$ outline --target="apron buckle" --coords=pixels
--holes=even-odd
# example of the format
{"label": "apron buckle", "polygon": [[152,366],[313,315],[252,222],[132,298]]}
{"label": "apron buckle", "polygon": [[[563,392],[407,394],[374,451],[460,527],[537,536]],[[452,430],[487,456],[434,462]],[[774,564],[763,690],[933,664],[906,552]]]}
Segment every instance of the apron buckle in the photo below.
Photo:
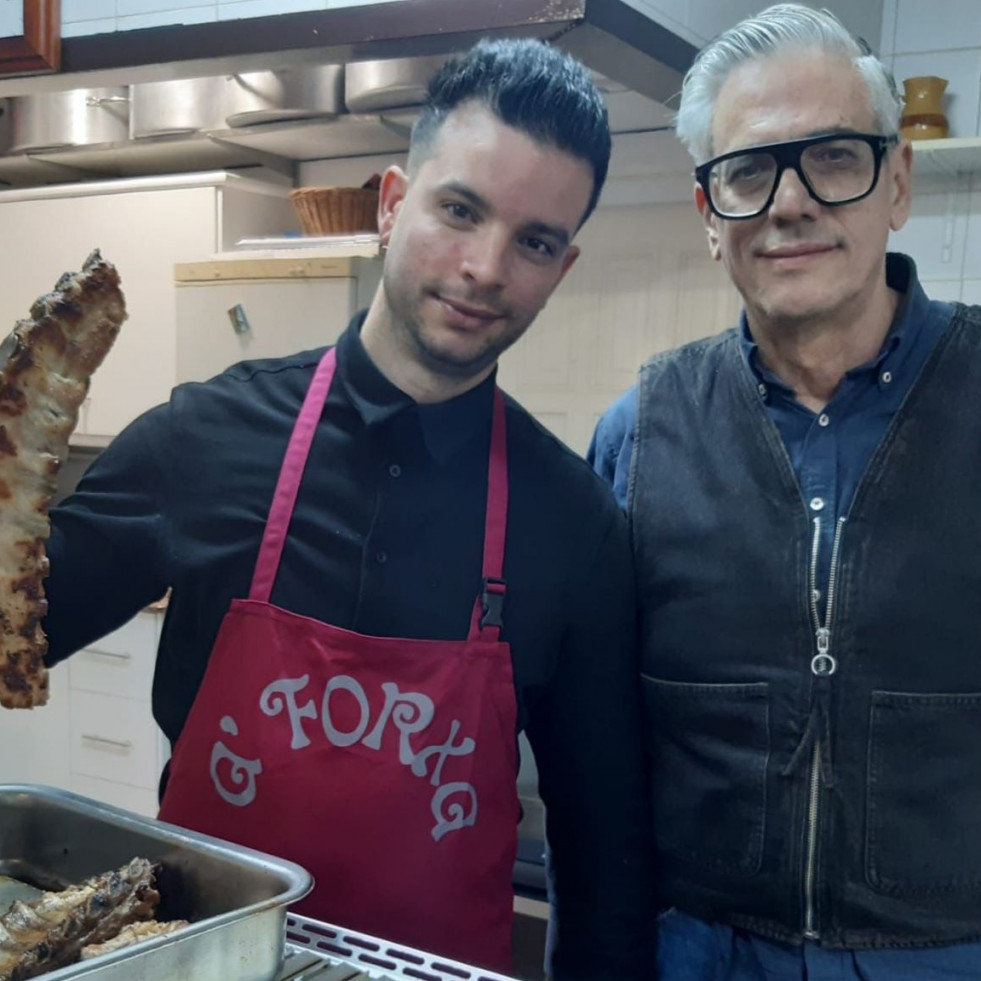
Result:
{"label": "apron buckle", "polygon": [[480,621],[481,628],[488,627],[503,628],[503,609],[506,591],[506,584],[503,579],[488,577],[483,579],[483,590],[481,599],[483,614]]}

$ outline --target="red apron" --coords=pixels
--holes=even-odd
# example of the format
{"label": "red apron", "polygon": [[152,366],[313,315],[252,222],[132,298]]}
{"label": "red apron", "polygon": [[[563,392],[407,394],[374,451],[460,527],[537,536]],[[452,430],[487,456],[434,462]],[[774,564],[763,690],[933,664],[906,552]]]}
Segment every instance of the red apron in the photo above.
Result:
{"label": "red apron", "polygon": [[317,886],[298,911],[316,918],[506,973],[511,963],[512,878],[519,810],[516,789],[516,709],[509,645],[499,640],[508,485],[503,398],[495,390],[483,566],[484,588],[475,605],[466,641],[439,641],[365,636],[280,609],[269,602],[307,457],[333,377],[335,360],[333,348],[321,360],[294,428],[267,521],[248,600],[235,599],[223,621],[204,679],[174,752],[160,819],[285,857],[312,871]]}

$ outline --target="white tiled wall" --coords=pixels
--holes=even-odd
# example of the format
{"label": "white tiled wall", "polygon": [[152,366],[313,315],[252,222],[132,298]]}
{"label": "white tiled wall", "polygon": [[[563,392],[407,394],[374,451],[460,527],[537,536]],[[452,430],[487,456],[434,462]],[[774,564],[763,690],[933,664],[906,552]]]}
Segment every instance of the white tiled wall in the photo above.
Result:
{"label": "white tiled wall", "polygon": [[0,37],[8,37],[23,34],[23,7],[22,0],[0,0]]}
{"label": "white tiled wall", "polygon": [[[373,3],[403,3],[409,0],[213,0],[206,2],[199,0],[62,0],[63,37],[71,37],[138,29],[150,27],[200,23],[365,5]],[[0,19],[7,5],[20,5],[21,0],[0,0]],[[476,0],[445,0],[445,2],[476,2]]]}
{"label": "white tiled wall", "polygon": [[[951,137],[974,137],[981,134],[981,2],[976,0],[884,0],[880,55],[892,70],[902,91],[903,79],[918,75],[936,75],[949,79],[945,102]],[[914,167],[914,203],[911,217],[904,229],[892,236],[891,247],[913,255],[929,295],[937,298],[981,304],[981,174],[949,181],[917,179]]]}

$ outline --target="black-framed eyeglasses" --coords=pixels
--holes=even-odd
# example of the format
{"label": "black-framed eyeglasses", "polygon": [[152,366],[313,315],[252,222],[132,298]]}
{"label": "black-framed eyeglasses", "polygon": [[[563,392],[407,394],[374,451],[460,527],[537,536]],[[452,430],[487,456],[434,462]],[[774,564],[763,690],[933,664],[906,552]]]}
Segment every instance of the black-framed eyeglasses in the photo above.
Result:
{"label": "black-framed eyeglasses", "polygon": [[861,133],[833,133],[802,139],[765,145],[729,152],[706,162],[695,169],[695,177],[705,194],[712,212],[720,218],[734,220],[754,218],[764,212],[772,205],[781,177],[786,169],[793,168],[814,201],[826,206],[837,206],[855,202],[869,195],[877,184],[883,159],[889,149],[899,142],[899,136]]}

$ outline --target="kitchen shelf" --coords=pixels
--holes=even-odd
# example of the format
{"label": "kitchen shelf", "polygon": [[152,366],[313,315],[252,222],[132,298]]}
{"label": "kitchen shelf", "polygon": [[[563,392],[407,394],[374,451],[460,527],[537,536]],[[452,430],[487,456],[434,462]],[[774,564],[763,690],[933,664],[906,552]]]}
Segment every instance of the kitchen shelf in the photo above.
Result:
{"label": "kitchen shelf", "polygon": [[246,254],[199,262],[177,263],[174,268],[175,280],[178,284],[197,283],[211,283],[220,281],[277,280],[302,280],[332,278],[356,278],[360,267],[358,257],[330,255],[311,258],[307,255],[299,255],[295,253],[285,256],[261,257]]}
{"label": "kitchen shelf", "polygon": [[418,108],[384,112],[380,116],[347,114],[333,118],[259,125],[215,132],[210,135],[224,143],[298,161],[404,152],[408,149],[411,126],[418,113]]}
{"label": "kitchen shelf", "polygon": [[981,172],[981,137],[967,137],[912,141],[914,156],[914,177],[935,177],[953,179],[969,174]]}
{"label": "kitchen shelf", "polygon": [[43,163],[65,166],[93,176],[123,177],[184,171],[219,170],[255,164],[254,154],[250,154],[246,149],[217,142],[204,133],[137,139],[117,144],[101,144],[61,149],[31,154],[32,159]]}
{"label": "kitchen shelf", "polygon": [[[0,156],[0,182],[13,188],[65,183],[92,178],[120,178],[264,166],[292,177],[295,163],[327,159],[403,153],[408,150],[411,128],[421,109],[415,105],[368,114],[342,114],[338,116],[276,121],[240,127],[134,139],[117,142],[57,148]],[[612,130],[630,139],[638,134],[652,134],[670,127],[670,113],[664,107],[634,91],[607,91]]]}
{"label": "kitchen shelf", "polygon": [[60,184],[82,180],[91,175],[86,171],[57,162],[50,163],[26,154],[0,156],[0,188],[8,187],[13,188],[30,187],[49,184]]}
{"label": "kitchen shelf", "polygon": [[220,130],[135,139],[118,142],[59,148],[0,156],[0,182],[14,188],[71,182],[91,178],[121,178],[261,166],[292,176],[294,162],[320,159],[406,152],[412,125],[418,113],[417,108],[392,110],[379,115],[352,115],[266,123]]}
{"label": "kitchen shelf", "polygon": [[[14,188],[19,188],[50,184],[62,184],[89,179],[138,177],[201,171],[217,171],[269,163],[265,155],[240,147],[217,142],[204,133],[133,140],[124,143],[100,144],[35,151],[0,157],[0,182]],[[277,161],[283,169],[291,166],[288,161]]]}

